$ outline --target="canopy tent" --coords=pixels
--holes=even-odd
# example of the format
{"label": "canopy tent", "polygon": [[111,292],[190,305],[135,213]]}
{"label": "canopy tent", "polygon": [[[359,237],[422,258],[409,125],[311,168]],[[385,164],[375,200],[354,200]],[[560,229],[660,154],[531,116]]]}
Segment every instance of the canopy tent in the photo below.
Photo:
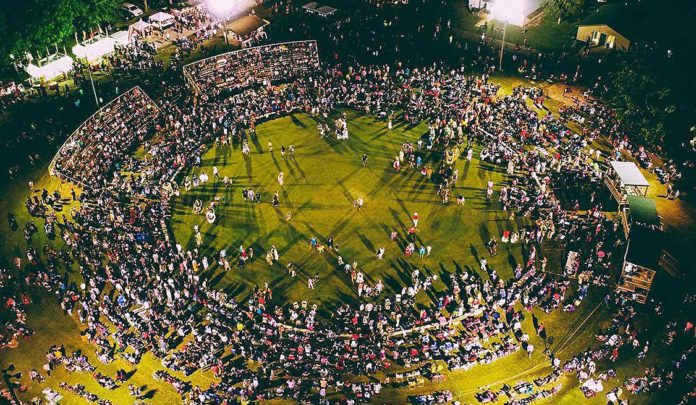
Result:
{"label": "canopy tent", "polygon": [[157,28],[162,29],[168,27],[174,23],[175,17],[171,14],[163,12],[157,12],[149,17],[149,21],[151,25]]}
{"label": "canopy tent", "polygon": [[240,37],[245,37],[258,31],[263,29],[265,26],[269,25],[269,22],[255,15],[247,15],[235,20],[231,23],[226,26],[227,30]]}
{"label": "canopy tent", "polygon": [[121,46],[128,45],[130,41],[130,37],[128,31],[119,31],[109,36],[115,41],[115,45]]}
{"label": "canopy tent", "polygon": [[129,28],[130,31],[134,31],[143,34],[148,28],[152,27],[150,26],[152,25],[146,22],[141,19],[141,20],[138,21],[130,25]]}
{"label": "canopy tent", "polygon": [[320,8],[317,2],[311,2],[304,5],[303,8],[305,11],[319,15],[323,17],[327,17],[335,13],[337,10],[336,8],[329,6],[321,6]]}
{"label": "canopy tent", "polygon": [[627,198],[630,211],[630,215],[631,223],[641,226],[653,229],[657,229],[661,228],[661,220],[656,208],[655,200],[646,197],[629,195]]}
{"label": "canopy tent", "polygon": [[303,9],[309,12],[314,12],[318,7],[318,3],[316,2],[311,2],[303,6]]}
{"label": "canopy tent", "polygon": [[225,34],[229,40],[229,37],[239,42],[243,46],[248,46],[254,39],[256,37],[266,35],[263,31],[264,27],[270,24],[269,21],[262,19],[255,15],[247,15],[235,20],[225,26]]}
{"label": "canopy tent", "polygon": [[625,186],[630,186],[649,187],[649,182],[645,178],[636,164],[632,162],[612,161],[610,164]]}
{"label": "canopy tent", "polygon": [[80,59],[85,59],[89,62],[93,62],[98,60],[104,56],[113,52],[115,47],[116,41],[113,37],[96,36],[74,46],[72,49],[73,53]]}
{"label": "canopy tent", "polygon": [[40,80],[49,81],[63,74],[71,71],[73,67],[73,60],[70,56],[59,53],[50,55],[37,61],[37,64],[31,63],[25,68],[26,72],[30,75],[33,80]]}
{"label": "canopy tent", "polygon": [[336,8],[329,6],[322,6],[315,10],[317,14],[323,17],[327,17],[335,13],[337,10]]}

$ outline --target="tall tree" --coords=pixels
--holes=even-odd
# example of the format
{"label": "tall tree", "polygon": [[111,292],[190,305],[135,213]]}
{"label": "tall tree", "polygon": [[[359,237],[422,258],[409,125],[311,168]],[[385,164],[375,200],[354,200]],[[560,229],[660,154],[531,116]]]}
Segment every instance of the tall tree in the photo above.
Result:
{"label": "tall tree", "polygon": [[546,11],[550,13],[553,17],[557,18],[559,23],[561,20],[573,18],[579,16],[585,8],[587,4],[587,0],[547,0],[545,4]]}
{"label": "tall tree", "polygon": [[22,59],[28,52],[34,53],[38,52],[45,53],[44,49],[53,48],[54,44],[59,44],[72,38],[75,32],[88,31],[96,27],[100,23],[116,21],[119,4],[119,0],[35,0],[31,1],[8,1],[0,12],[0,36],[3,40],[0,46],[0,67],[6,68],[11,64],[10,54]]}

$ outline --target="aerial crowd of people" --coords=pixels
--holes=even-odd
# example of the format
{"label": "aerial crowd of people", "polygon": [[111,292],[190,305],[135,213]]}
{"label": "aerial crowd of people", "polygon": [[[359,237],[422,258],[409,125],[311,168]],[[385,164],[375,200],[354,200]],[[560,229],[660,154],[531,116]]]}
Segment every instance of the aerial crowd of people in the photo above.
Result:
{"label": "aerial crowd of people", "polygon": [[[207,387],[195,386],[160,369],[153,377],[170,383],[184,400],[197,404],[234,398],[243,403],[254,399],[289,398],[303,403],[362,402],[381,396],[384,387],[420,386],[424,378],[436,382],[447,377],[443,370],[466,370],[522,350],[530,356],[543,350],[548,376],[510,385],[481,387],[476,396],[480,402],[494,402],[503,394],[511,403],[524,404],[558,393],[562,374],[575,376],[584,394],[590,398],[611,384],[607,398],[615,404],[625,400],[621,389],[639,393],[668,389],[677,378],[693,382],[695,375],[679,365],[692,360],[694,327],[682,313],[669,320],[672,333],[664,338],[684,348],[671,367],[647,368],[645,375],[618,382],[612,369],[597,367],[598,360],[645,356],[654,339],[632,325],[637,311],[629,297],[610,291],[602,301],[616,313],[613,325],[597,333],[597,347],[568,357],[569,340],[554,345],[533,311],[573,313],[595,286],[604,286],[623,258],[624,241],[618,220],[607,218],[597,200],[581,211],[564,207],[554,191],[558,183],[597,181],[608,157],[589,148],[592,137],[611,124],[604,106],[590,99],[563,113],[583,115],[588,132],[577,134],[568,129],[564,116],[537,114],[544,106],[540,89],[519,87],[510,95],[502,95],[487,75],[469,76],[463,67],[386,65],[319,66],[315,43],[308,41],[239,51],[192,65],[187,72],[188,85],[164,83],[176,97],[164,99],[158,107],[139,87],[125,93],[85,122],[59,151],[52,166],[55,175],[83,186],[68,197],[33,188],[26,204],[34,219],[25,226],[27,245],[14,261],[23,278],[2,272],[2,284],[13,285],[16,295],[5,297],[5,305],[18,315],[7,327],[13,336],[3,336],[3,345],[29,334],[24,313],[31,300],[23,292],[34,285],[56,294],[66,315],[76,316],[83,326],[82,335],[96,346],[95,358],[106,365],[121,356],[135,369],[147,351],[161,360],[163,368],[188,375],[198,370],[212,370],[216,382]],[[336,257],[338,268],[346,268],[356,290],[356,303],[342,305],[326,319],[319,317],[316,303],[274,303],[270,286],[254,286],[244,303],[210,286],[199,270],[221,263],[224,257],[203,257],[197,249],[187,250],[168,236],[167,222],[172,215],[171,199],[189,179],[186,171],[201,164],[203,152],[212,144],[245,145],[254,135],[257,120],[300,111],[320,118],[339,108],[351,108],[386,119],[413,123],[428,121],[429,131],[396,151],[394,161],[384,163],[397,177],[402,169],[423,172],[441,198],[457,192],[458,173],[453,167],[457,159],[470,160],[476,149],[481,161],[505,169],[510,181],[502,186],[489,182],[486,198],[515,217],[528,218],[528,226],[499,234],[502,241],[526,245],[525,262],[516,264],[511,279],[502,279],[484,256],[476,258],[480,270],[450,273],[445,292],[434,291],[432,278],[415,268],[401,290],[367,285],[355,258]],[[549,239],[561,242],[566,252],[575,251],[577,280],[546,272],[547,258],[536,252],[540,243]],[[67,353],[58,347],[49,350],[43,374],[62,364],[71,372],[94,372],[84,353]],[[458,401],[458,393],[442,392],[415,398],[420,404]],[[111,390],[127,382],[120,376],[93,375],[99,384]],[[44,221],[49,243],[39,247],[30,236],[39,231],[32,221]],[[531,319],[533,330],[546,347],[537,349],[521,325]],[[268,246],[270,263],[294,271],[291,263],[283,263],[275,246]],[[61,387],[95,402],[105,403],[80,386]],[[614,151],[633,150],[625,137],[614,137]],[[398,229],[396,238],[408,250],[410,229]],[[139,401],[147,394],[137,386],[129,386],[130,396]],[[370,383],[356,383],[347,375],[376,376]],[[145,157],[129,154],[135,145],[146,145]],[[418,296],[434,295],[429,305],[415,304]],[[497,241],[494,236],[487,246],[489,255],[496,255]],[[63,276],[66,272],[79,271],[81,283]],[[271,204],[273,195],[264,193],[257,201]],[[7,218],[12,230],[20,227],[12,214]],[[208,207],[215,222],[214,201],[199,204]],[[45,378],[41,371],[32,370],[32,381]],[[251,252],[241,247],[239,255],[245,262]],[[314,247],[332,245],[334,241],[314,241]],[[258,365],[250,368],[240,358]],[[418,213],[411,220],[417,229]]]}

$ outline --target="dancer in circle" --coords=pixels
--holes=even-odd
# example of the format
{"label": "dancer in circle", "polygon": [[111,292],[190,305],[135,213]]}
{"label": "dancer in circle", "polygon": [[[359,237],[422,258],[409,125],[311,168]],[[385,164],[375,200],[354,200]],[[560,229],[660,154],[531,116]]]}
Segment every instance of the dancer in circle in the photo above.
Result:
{"label": "dancer in circle", "polygon": [[216,216],[214,208],[212,206],[210,207],[209,207],[206,213],[206,220],[211,224],[215,222],[216,218]]}
{"label": "dancer in circle", "polygon": [[200,199],[196,199],[193,204],[193,210],[192,208],[193,213],[197,215],[201,213],[203,208],[203,204],[201,200]]}

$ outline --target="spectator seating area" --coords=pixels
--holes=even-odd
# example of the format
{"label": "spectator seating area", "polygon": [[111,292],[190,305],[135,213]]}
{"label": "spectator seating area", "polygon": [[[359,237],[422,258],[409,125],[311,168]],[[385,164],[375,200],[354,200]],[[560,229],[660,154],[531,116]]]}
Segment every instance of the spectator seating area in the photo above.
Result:
{"label": "spectator seating area", "polygon": [[51,174],[71,181],[86,187],[94,188],[109,181],[108,175],[113,171],[128,153],[136,140],[143,140],[148,130],[148,126],[159,113],[159,109],[155,104],[141,88],[136,86],[118,97],[100,109],[88,119],[70,136],[57,153],[49,168]]}
{"label": "spectator seating area", "polygon": [[282,80],[289,80],[303,76],[319,68],[319,60],[316,41],[296,41],[249,48],[222,54],[189,64],[184,67],[184,75],[188,83],[196,92],[203,88],[215,88],[219,91],[224,90],[235,90],[248,87],[256,83],[271,82]]}

